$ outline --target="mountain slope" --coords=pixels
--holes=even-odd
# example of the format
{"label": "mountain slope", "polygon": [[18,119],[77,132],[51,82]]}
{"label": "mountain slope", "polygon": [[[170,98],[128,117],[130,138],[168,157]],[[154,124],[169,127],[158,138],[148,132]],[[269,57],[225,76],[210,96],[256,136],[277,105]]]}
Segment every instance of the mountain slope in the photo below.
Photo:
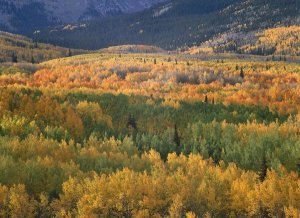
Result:
{"label": "mountain slope", "polygon": [[208,40],[223,35],[246,34],[253,31],[256,32],[271,27],[295,24],[299,24],[299,0],[293,0],[289,1],[281,0],[214,0],[209,1],[205,0],[174,0],[140,13],[118,16],[89,22],[85,22],[81,24],[80,28],[66,28],[64,26],[57,27],[43,32],[39,35],[39,40],[52,42],[56,44],[74,47],[93,49],[107,47],[112,45],[129,44],[152,44],[167,49],[175,49],[179,47],[199,45]]}
{"label": "mountain slope", "polygon": [[300,26],[291,26],[287,27],[283,27],[271,28],[258,32],[250,32],[242,36],[237,34],[233,35],[225,34],[212,39],[204,43],[198,47],[194,47],[189,50],[190,53],[200,53],[204,51],[208,51],[220,53],[229,52],[240,53],[244,54],[265,55],[285,55],[300,56]]}
{"label": "mountain slope", "polygon": [[[35,63],[47,60],[61,57],[65,57],[68,53],[70,49],[42,43],[35,43],[30,39],[26,37],[18,35],[0,31],[0,62],[8,62],[12,61],[12,56],[15,55],[18,62],[35,62]],[[73,55],[87,53],[87,51],[83,50],[76,50],[72,49],[71,52]]]}
{"label": "mountain slope", "polygon": [[103,17],[111,15],[126,13],[131,13],[143,10],[166,0],[87,0],[72,0],[64,1],[42,0],[0,0],[0,28],[16,32],[28,34],[35,30],[46,27],[50,25],[53,25],[69,23],[73,23],[84,20],[89,20],[96,17]]}

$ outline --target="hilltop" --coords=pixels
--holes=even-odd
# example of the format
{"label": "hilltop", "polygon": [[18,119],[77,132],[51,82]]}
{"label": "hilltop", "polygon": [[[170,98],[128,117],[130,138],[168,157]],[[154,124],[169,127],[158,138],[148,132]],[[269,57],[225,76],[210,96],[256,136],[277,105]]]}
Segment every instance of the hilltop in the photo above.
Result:
{"label": "hilltop", "polygon": [[98,50],[100,51],[98,52],[105,53],[115,53],[113,54],[122,53],[158,53],[162,53],[166,52],[166,51],[156,46],[142,45],[121,45],[119,46],[114,46]]}

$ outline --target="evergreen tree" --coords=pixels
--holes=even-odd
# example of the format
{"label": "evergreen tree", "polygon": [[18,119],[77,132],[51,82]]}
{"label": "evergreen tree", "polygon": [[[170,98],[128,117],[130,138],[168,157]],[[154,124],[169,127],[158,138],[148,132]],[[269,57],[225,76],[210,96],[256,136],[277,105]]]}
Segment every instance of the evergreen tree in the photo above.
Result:
{"label": "evergreen tree", "polygon": [[128,118],[127,124],[127,128],[131,127],[135,130],[137,131],[137,126],[135,118],[131,113]]}
{"label": "evergreen tree", "polygon": [[241,68],[240,72],[240,76],[243,80],[245,76],[244,73],[243,68]]}
{"label": "evergreen tree", "polygon": [[266,155],[264,154],[262,159],[262,163],[261,168],[259,172],[259,178],[262,183],[265,179],[266,179],[268,167],[266,157]]}
{"label": "evergreen tree", "polygon": [[33,53],[31,56],[31,63],[34,64],[35,64],[35,60],[33,56]]}
{"label": "evergreen tree", "polygon": [[205,95],[204,103],[208,103],[208,97],[209,96]]}
{"label": "evergreen tree", "polygon": [[69,48],[67,55],[69,57],[73,56],[72,55],[71,49]]}
{"label": "evergreen tree", "polygon": [[154,64],[156,65],[157,64],[157,60],[155,58],[154,60]]}
{"label": "evergreen tree", "polygon": [[11,58],[12,63],[17,63],[18,61],[17,54],[16,56],[15,52],[13,52]]}
{"label": "evergreen tree", "polygon": [[173,140],[176,146],[176,152],[178,156],[180,153],[180,148],[181,142],[179,134],[177,127],[177,126],[175,123],[174,130],[174,135]]}

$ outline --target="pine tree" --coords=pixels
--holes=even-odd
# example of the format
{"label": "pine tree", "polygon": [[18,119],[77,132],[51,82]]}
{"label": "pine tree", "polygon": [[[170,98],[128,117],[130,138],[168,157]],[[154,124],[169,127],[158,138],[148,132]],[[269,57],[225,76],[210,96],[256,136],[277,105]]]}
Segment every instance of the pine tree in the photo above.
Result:
{"label": "pine tree", "polygon": [[241,68],[240,72],[240,76],[243,80],[245,76],[244,73],[243,68]]}
{"label": "pine tree", "polygon": [[156,65],[157,64],[157,60],[155,58],[154,60],[154,64]]}
{"label": "pine tree", "polygon": [[17,63],[18,61],[17,54],[16,56],[15,52],[13,52],[11,58],[12,63]]}
{"label": "pine tree", "polygon": [[136,121],[133,115],[131,113],[128,118],[127,124],[127,128],[130,127],[131,127],[135,130],[137,131],[137,126]]}
{"label": "pine tree", "polygon": [[266,155],[264,154],[262,159],[262,163],[261,168],[259,172],[259,178],[262,183],[266,178],[267,176],[268,165],[267,164]]}
{"label": "pine tree", "polygon": [[181,142],[179,134],[177,127],[177,126],[175,123],[174,130],[174,135],[173,140],[176,146],[176,152],[179,156],[180,152],[180,148]]}
{"label": "pine tree", "polygon": [[34,64],[35,64],[35,60],[33,56],[33,53],[31,56],[31,63]]}
{"label": "pine tree", "polygon": [[208,103],[208,98],[206,94],[205,96],[204,103]]}
{"label": "pine tree", "polygon": [[69,48],[67,56],[70,57],[72,56],[72,53],[70,48]]}

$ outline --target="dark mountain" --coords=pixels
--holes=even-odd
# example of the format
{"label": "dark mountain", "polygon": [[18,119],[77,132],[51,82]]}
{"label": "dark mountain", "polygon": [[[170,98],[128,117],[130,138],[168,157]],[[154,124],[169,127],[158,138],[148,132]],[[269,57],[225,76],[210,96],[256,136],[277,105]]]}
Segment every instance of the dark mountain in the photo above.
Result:
{"label": "dark mountain", "polygon": [[63,1],[45,0],[0,0],[0,30],[4,30],[9,31],[26,34],[31,34],[34,30],[42,29],[51,25],[56,25],[70,23],[77,23],[75,22],[90,20],[96,18],[110,16],[120,14],[132,13],[143,10],[166,0],[67,0]]}
{"label": "dark mountain", "polygon": [[59,26],[40,33],[37,38],[42,41],[70,47],[90,49],[96,49],[114,45],[127,44],[150,44],[159,46],[165,49],[174,49],[187,46],[200,45],[207,40],[228,35],[235,35],[242,36],[251,32],[257,32],[270,27],[297,24],[299,23],[299,12],[300,0],[194,0],[172,0],[153,8],[142,12],[129,15],[124,15],[84,22],[79,25],[69,26]]}

